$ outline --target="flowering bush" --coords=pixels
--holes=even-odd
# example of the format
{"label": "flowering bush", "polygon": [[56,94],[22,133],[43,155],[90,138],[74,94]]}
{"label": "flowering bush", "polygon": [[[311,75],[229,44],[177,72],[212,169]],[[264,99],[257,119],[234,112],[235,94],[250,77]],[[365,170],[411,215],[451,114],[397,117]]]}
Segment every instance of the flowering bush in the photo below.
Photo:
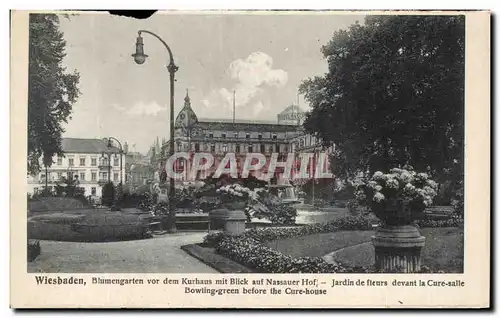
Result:
{"label": "flowering bush", "polygon": [[[411,213],[421,213],[424,209],[432,204],[434,198],[437,194],[438,184],[425,173],[416,173],[410,166],[405,169],[396,168],[390,169],[390,173],[385,174],[380,171],[375,172],[371,178],[365,182],[361,181],[356,184],[356,190],[355,194],[356,198],[361,205],[370,207],[375,214],[380,218],[384,219],[388,211],[389,206],[394,207],[396,201],[399,204],[404,201],[405,205],[411,207]],[[411,216],[407,216],[407,221],[411,219]],[[402,208],[398,204],[397,208]]]}
{"label": "flowering bush", "polygon": [[255,192],[246,187],[244,187],[239,184],[232,184],[230,185],[222,186],[215,191],[219,195],[222,202],[227,208],[232,209],[244,209],[251,198],[255,198],[256,195]]}

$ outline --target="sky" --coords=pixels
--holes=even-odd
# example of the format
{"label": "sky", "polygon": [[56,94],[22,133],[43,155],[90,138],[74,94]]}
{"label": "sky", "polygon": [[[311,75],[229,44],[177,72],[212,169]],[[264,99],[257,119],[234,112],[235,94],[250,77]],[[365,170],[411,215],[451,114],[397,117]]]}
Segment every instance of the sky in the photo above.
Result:
{"label": "sky", "polygon": [[324,74],[327,70],[327,64],[320,50],[332,37],[336,30],[345,29],[357,21],[363,22],[364,16],[338,15],[311,12],[306,14],[265,14],[261,13],[231,14],[188,13],[176,14],[156,14],[144,20],[100,14],[80,14],[60,19],[60,28],[67,43],[65,62],[68,73],[77,70],[80,74],[80,97],[73,107],[72,117],[65,127],[64,137],[97,138],[112,136],[129,145],[130,150],[146,153],[157,137],[161,139],[169,137],[169,74],[165,66],[169,63],[168,53],[159,40],[147,34],[143,34],[145,53],[149,56],[144,64],[138,66],[130,55],[135,52],[135,43],[138,30],[152,31],[164,39],[172,50],[175,62],[179,69],[175,75],[175,116],[183,106],[185,94],[188,89],[192,107],[199,118],[232,118],[233,89],[235,93],[235,118],[240,119],[276,120],[276,115],[290,105],[298,103],[305,110],[309,109],[302,97],[297,95],[299,85],[304,79]]}

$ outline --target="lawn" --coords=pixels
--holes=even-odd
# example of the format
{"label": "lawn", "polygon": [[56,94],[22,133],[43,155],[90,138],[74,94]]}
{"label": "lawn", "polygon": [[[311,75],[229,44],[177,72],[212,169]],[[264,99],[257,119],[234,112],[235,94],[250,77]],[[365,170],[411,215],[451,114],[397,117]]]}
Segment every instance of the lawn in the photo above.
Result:
{"label": "lawn", "polygon": [[[302,257],[306,256],[315,257],[321,257],[332,252],[337,251],[333,257],[341,263],[348,265],[363,266],[370,266],[374,264],[374,250],[370,239],[374,235],[374,231],[339,231],[341,232],[319,234],[285,239],[267,242],[266,245],[283,253],[295,257]],[[463,229],[457,228],[425,228],[420,230],[421,234],[426,237],[426,244],[422,252],[422,264],[434,270],[442,270],[445,272],[463,272],[463,256],[464,250]]]}

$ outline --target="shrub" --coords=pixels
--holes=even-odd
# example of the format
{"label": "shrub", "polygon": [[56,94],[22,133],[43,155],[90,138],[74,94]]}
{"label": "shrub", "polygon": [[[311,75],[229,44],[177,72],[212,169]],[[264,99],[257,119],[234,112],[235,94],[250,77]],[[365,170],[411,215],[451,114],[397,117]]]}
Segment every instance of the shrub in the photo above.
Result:
{"label": "shrub", "polygon": [[108,182],[103,186],[102,193],[102,204],[105,206],[112,206],[114,202],[115,192],[115,190],[112,182]]}
{"label": "shrub", "polygon": [[360,206],[358,202],[359,201],[355,199],[351,199],[347,201],[346,206],[348,208],[349,212],[357,214],[360,210]]}
{"label": "shrub", "polygon": [[122,183],[118,183],[116,186],[115,191],[115,199],[117,202],[117,204],[121,206],[121,204],[123,200],[124,192]]}
{"label": "shrub", "polygon": [[463,182],[459,182],[458,189],[456,190],[454,198],[451,201],[452,206],[454,207],[455,213],[457,215],[463,217],[464,215],[464,187]]}
{"label": "shrub", "polygon": [[297,209],[291,205],[287,204],[282,204],[280,205],[274,206],[271,213],[269,217],[270,221],[274,224],[285,225],[291,225],[295,224],[297,213]]}
{"label": "shrub", "polygon": [[212,232],[207,235],[204,238],[203,244],[207,246],[214,247],[218,245],[224,237],[224,233],[222,232]]}
{"label": "shrub", "polygon": [[27,245],[27,256],[28,262],[31,262],[35,260],[38,255],[40,255],[41,251],[41,249],[40,242],[37,240],[28,240]]}

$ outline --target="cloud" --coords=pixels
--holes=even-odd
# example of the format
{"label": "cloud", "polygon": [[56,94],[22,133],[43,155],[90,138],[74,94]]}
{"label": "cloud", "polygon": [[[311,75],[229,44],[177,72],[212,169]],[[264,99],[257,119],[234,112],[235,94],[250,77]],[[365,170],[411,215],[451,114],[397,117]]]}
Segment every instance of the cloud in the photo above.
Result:
{"label": "cloud", "polygon": [[113,107],[117,110],[131,116],[142,116],[140,115],[153,116],[158,114],[158,113],[166,111],[166,107],[161,106],[155,101],[147,103],[140,101],[132,106],[132,107],[128,109],[120,105],[114,104]]}
{"label": "cloud", "polygon": [[282,87],[288,82],[288,75],[286,71],[279,69],[273,69],[273,58],[266,54],[261,52],[253,52],[245,59],[238,59],[232,62],[227,69],[227,73],[234,84],[229,88],[222,88],[212,91],[209,95],[202,99],[202,103],[205,107],[203,114],[212,115],[218,111],[227,116],[227,111],[232,110],[233,104],[233,89],[235,92],[235,106],[237,110],[237,117],[241,118],[247,116],[255,116],[270,108],[265,106],[261,99],[269,87]]}

